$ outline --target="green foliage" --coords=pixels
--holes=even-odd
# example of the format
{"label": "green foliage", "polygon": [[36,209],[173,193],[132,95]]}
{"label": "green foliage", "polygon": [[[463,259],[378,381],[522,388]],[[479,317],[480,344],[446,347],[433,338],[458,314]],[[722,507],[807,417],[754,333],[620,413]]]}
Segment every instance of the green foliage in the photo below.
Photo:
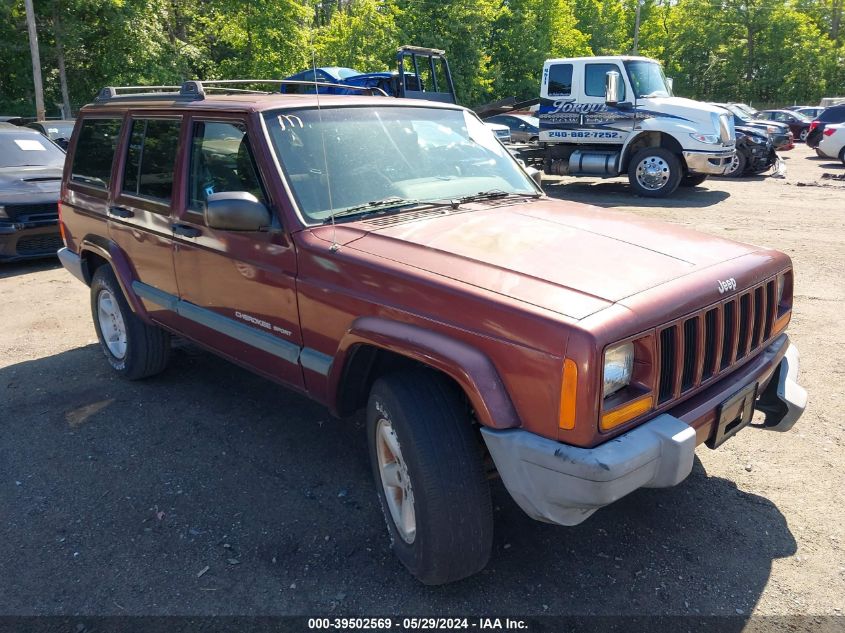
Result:
{"label": "green foliage", "polygon": [[[639,53],[662,60],[680,95],[709,100],[741,100],[764,104],[818,101],[819,97],[845,94],[845,44],[842,0],[249,0],[35,0],[47,114],[57,116],[60,97],[58,66],[60,44],[63,51],[72,106],[79,108],[104,85],[173,84],[188,78],[284,77],[312,64],[349,66],[366,72],[395,68],[395,49],[403,43],[446,49],[461,104],[472,105],[506,97],[530,98],[537,95],[542,60],[553,57],[629,53],[633,45],[635,7],[641,3]],[[34,114],[32,76],[23,0],[4,0],[0,5],[0,114]]]}

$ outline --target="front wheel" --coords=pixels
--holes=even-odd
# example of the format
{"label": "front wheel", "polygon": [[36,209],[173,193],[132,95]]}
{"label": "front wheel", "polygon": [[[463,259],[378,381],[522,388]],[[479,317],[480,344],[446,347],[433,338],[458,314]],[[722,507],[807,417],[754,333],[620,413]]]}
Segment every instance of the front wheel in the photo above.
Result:
{"label": "front wheel", "polygon": [[707,180],[709,174],[686,174],[682,179],[680,185],[682,187],[694,187],[700,185]]}
{"label": "front wheel", "polygon": [[740,178],[744,173],[747,166],[747,160],[743,152],[736,151],[733,157],[728,169],[724,174],[725,177],[734,178]]}
{"label": "front wheel", "polygon": [[91,295],[91,309],[96,332],[103,352],[112,368],[121,376],[130,380],[136,380],[157,374],[164,370],[169,360],[170,344],[170,335],[162,329],[144,322],[131,310],[112,270],[109,266],[105,265],[98,268],[93,276],[90,289]]}
{"label": "front wheel", "polygon": [[394,373],[378,379],[372,388],[367,407],[367,429],[369,450],[375,481],[394,552],[405,567],[423,584],[434,585],[460,580],[479,571],[487,564],[492,546],[492,506],[479,443],[460,393],[453,385],[431,371],[422,369]]}
{"label": "front wheel", "polygon": [[646,197],[662,198],[670,195],[675,192],[679,185],[683,176],[681,163],[678,157],[667,149],[649,147],[641,150],[634,155],[629,165],[628,172],[629,181],[635,194]]}

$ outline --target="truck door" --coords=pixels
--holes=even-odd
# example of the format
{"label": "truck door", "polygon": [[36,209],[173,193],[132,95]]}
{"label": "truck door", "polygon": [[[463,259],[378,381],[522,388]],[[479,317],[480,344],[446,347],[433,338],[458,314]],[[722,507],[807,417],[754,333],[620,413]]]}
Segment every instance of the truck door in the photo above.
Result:
{"label": "truck door", "polygon": [[295,386],[304,384],[299,362],[301,338],[295,289],[296,257],[293,245],[282,231],[278,217],[273,213],[273,225],[262,231],[221,230],[208,226],[204,214],[207,197],[213,193],[230,192],[248,192],[273,211],[273,201],[269,199],[266,181],[257,166],[246,118],[218,115],[208,117],[193,115],[188,123],[187,148],[184,158],[185,183],[184,194],[175,204],[174,255],[179,292],[179,312],[189,321],[182,326],[185,334],[229,357],[249,365],[259,373]]}
{"label": "truck door", "polygon": [[[134,269],[133,289],[142,299],[152,319],[178,329],[179,319],[169,302],[160,297],[177,297],[177,290],[172,251],[171,206],[173,198],[174,174],[182,121],[181,116],[171,114],[160,116],[144,114],[128,117],[118,170],[118,181],[111,188],[114,193],[108,207],[109,237],[126,253]],[[149,297],[159,297],[155,302]]]}
{"label": "truck door", "polygon": [[[581,92],[579,97],[581,116],[579,129],[581,142],[618,145],[622,145],[633,130],[635,111],[632,94],[624,67],[616,62],[591,62],[587,61],[581,70],[580,84]],[[605,100],[606,74],[611,71],[619,72],[624,92],[621,103],[631,103],[629,107],[607,106]]]}

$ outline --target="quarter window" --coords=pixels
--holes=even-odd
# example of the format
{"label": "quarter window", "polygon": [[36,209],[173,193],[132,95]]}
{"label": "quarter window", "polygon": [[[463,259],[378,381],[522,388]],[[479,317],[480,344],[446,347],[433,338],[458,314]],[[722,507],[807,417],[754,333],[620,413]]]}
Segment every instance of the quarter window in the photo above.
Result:
{"label": "quarter window", "polygon": [[548,86],[548,96],[569,96],[571,93],[573,68],[572,64],[555,64],[550,67]]}
{"label": "quarter window", "polygon": [[123,191],[130,194],[157,199],[169,203],[171,199],[175,164],[181,121],[160,119],[133,119],[132,126],[123,179]]}
{"label": "quarter window", "polygon": [[[600,64],[586,64],[585,69],[585,93],[587,96],[600,97],[605,97],[606,73],[612,71],[618,72],[624,77],[620,69],[616,64],[608,63]],[[625,99],[624,81],[622,81],[623,91],[623,102]]]}
{"label": "quarter window", "polygon": [[213,193],[239,191],[251,192],[260,202],[265,202],[265,196],[258,176],[244,124],[227,122],[194,122],[191,145],[191,161],[188,194],[189,209],[204,212],[207,197]]}
{"label": "quarter window", "polygon": [[74,154],[71,172],[71,181],[90,186],[107,189],[109,185],[114,155],[118,144],[121,126],[121,119],[87,119],[82,122]]}

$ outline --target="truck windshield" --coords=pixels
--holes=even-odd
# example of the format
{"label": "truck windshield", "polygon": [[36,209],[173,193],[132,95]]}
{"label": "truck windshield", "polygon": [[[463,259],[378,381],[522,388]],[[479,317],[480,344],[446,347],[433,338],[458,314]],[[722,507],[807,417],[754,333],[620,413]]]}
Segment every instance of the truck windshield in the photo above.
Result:
{"label": "truck windshield", "polygon": [[671,92],[662,69],[658,63],[654,62],[638,60],[624,62],[634,91],[637,98],[658,97],[667,97],[672,96]]}
{"label": "truck windshield", "polygon": [[383,206],[384,201],[395,200],[399,203],[453,200],[482,193],[538,195],[534,183],[494,135],[477,117],[464,110],[420,107],[386,106],[382,107],[330,107],[268,112],[265,117],[272,144],[306,222],[321,222],[335,214],[371,204]]}

